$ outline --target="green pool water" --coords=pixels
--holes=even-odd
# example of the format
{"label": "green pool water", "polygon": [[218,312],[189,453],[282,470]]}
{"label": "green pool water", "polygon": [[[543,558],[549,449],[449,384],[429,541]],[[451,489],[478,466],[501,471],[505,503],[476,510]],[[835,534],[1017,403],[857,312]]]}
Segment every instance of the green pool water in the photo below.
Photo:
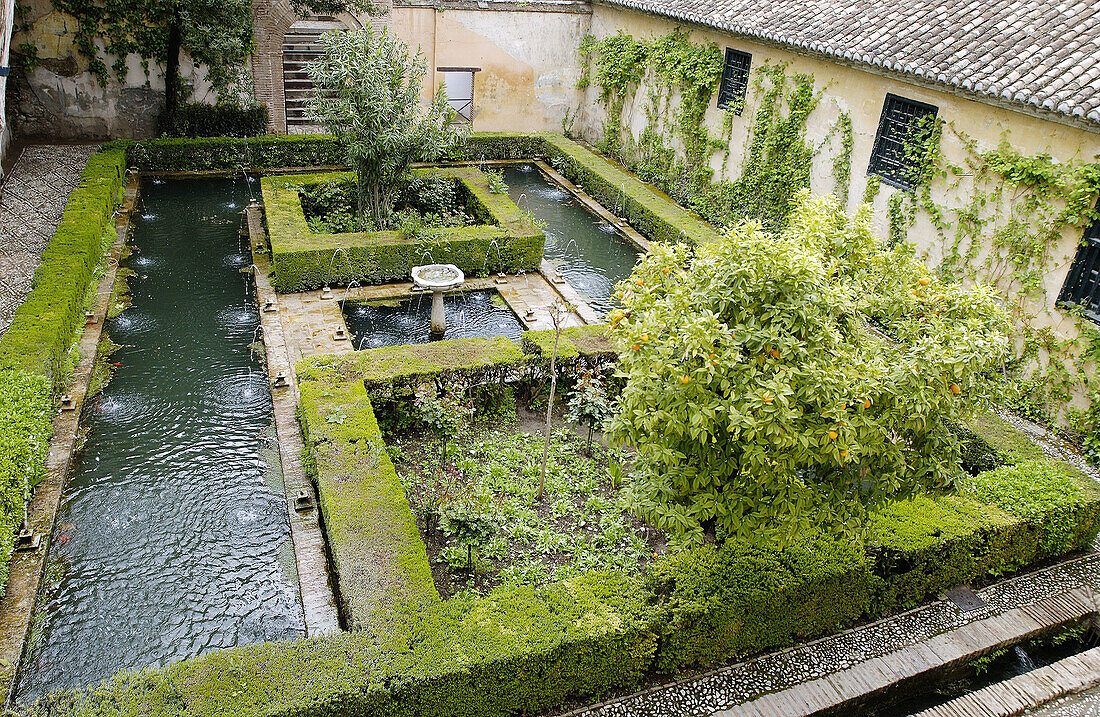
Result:
{"label": "green pool water", "polygon": [[304,633],[285,499],[278,472],[263,457],[274,449],[272,404],[266,375],[249,350],[259,318],[245,277],[239,270],[250,263],[247,243],[239,241],[240,211],[250,198],[247,185],[238,180],[143,181],[132,239],[133,305],[107,326],[111,339],[125,347],[113,356],[118,372],[100,397],[87,406],[83,424],[89,434],[62,495],[57,529],[51,537],[46,578],[37,607],[37,622],[18,679],[17,698],[24,702],[49,690],[93,684],[123,669],[161,665],[219,648],[300,636]]}

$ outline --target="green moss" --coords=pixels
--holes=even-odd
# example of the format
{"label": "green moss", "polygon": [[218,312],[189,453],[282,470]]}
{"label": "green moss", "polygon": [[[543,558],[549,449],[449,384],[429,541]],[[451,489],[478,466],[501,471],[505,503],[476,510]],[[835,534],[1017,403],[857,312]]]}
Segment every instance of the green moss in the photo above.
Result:
{"label": "green moss", "polygon": [[122,191],[125,165],[122,150],[101,151],[91,156],[64,210],[60,224],[42,254],[42,260],[34,275],[32,291],[15,313],[11,325],[0,341],[0,567],[0,583],[6,580],[14,533],[23,520],[23,486],[25,478],[32,487],[44,477],[47,450],[52,431],[53,395],[63,391],[78,353],[73,348],[83,329],[86,309],[96,289],[97,270],[115,237],[113,215]]}
{"label": "green moss", "polygon": [[308,454],[307,469],[315,480],[345,622],[351,629],[369,629],[377,626],[379,614],[392,610],[394,605],[406,605],[413,610],[438,601],[424,545],[401,483],[386,452],[371,403],[361,382],[310,381],[302,384],[299,413]]}
{"label": "green moss", "polygon": [[872,592],[872,580],[868,561],[860,544],[817,534],[800,538],[781,548],[759,548],[731,540],[720,547],[708,545],[693,548],[662,558],[650,572],[650,587],[665,598],[666,611],[657,663],[660,669],[670,671],[698,664],[708,665],[741,657],[831,632],[854,622],[868,610]]}
{"label": "green moss", "polygon": [[429,261],[455,264],[468,276],[482,276],[502,268],[506,272],[537,269],[542,259],[545,237],[540,228],[505,195],[490,193],[485,175],[473,167],[446,167],[435,171],[460,181],[467,195],[467,208],[483,223],[471,226],[441,228],[432,232],[433,238],[426,240],[403,236],[397,231],[360,232],[329,234],[311,232],[305,218],[296,186],[347,179],[349,174],[298,175],[291,177],[264,177],[261,183],[264,198],[266,219],[271,246],[275,288],[282,292],[316,289],[327,284],[345,285],[353,281],[374,284],[408,279],[412,267]]}
{"label": "green moss", "polygon": [[[602,324],[571,327],[563,329],[559,340],[558,353],[559,360],[567,361],[581,357],[602,360],[616,360],[620,349],[607,334],[607,326]],[[525,331],[522,338],[524,352],[541,359],[550,360],[556,335],[553,330]]]}
{"label": "green moss", "polygon": [[388,395],[397,387],[414,387],[426,381],[460,377],[465,380],[484,376],[491,372],[505,372],[524,361],[524,354],[515,343],[504,337],[449,340],[357,351],[339,356],[327,355],[311,357],[300,362],[296,368],[300,383],[334,376],[346,381],[361,381],[374,394]]}

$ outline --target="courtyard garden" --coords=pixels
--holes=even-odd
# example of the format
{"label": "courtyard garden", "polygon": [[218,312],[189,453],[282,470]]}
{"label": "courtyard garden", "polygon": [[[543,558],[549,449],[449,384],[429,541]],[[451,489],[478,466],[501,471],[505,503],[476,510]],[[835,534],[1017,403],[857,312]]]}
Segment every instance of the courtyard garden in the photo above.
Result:
{"label": "courtyard garden", "polygon": [[[1011,317],[992,288],[931,273],[911,245],[876,236],[867,204],[850,215],[836,197],[793,193],[781,222],[745,219],[717,228],[595,151],[561,134],[468,133],[456,126],[443,95],[420,107],[422,62],[385,32],[369,29],[326,39],[327,56],[310,70],[320,88],[314,112],[332,135],[117,142],[98,153],[44,264],[42,286],[64,289],[64,304],[36,294],[0,344],[6,404],[28,390],[37,398],[6,419],[17,464],[3,463],[6,523],[18,525],[24,466],[43,459],[46,406],[73,371],[72,341],[106,266],[107,227],[125,182],[139,192],[127,269],[108,331],[117,370],[83,420],[95,430],[74,471],[60,526],[49,538],[52,559],[22,668],[24,710],[39,715],[531,715],[790,646],[912,608],[960,585],[981,586],[1089,548],[1100,529],[1100,487],[1085,465],[1044,450],[999,403],[1013,349]],[[144,635],[151,660],[117,665],[106,641],[89,638],[87,603],[122,575],[143,597],[102,603],[119,624],[133,611],[172,632]],[[332,629],[313,631],[304,585],[318,577],[334,614]],[[381,113],[371,89],[380,56],[399,69]],[[304,576],[298,530],[311,530],[326,569]],[[507,185],[532,172],[542,202],[525,201]],[[158,471],[170,460],[192,489],[176,495]],[[435,307],[471,337],[450,339],[436,324]],[[159,560],[165,583],[145,584],[140,567]],[[424,268],[447,277],[444,288],[421,279]],[[492,310],[466,313],[476,291]],[[97,511],[107,502],[125,507],[101,522]]]}

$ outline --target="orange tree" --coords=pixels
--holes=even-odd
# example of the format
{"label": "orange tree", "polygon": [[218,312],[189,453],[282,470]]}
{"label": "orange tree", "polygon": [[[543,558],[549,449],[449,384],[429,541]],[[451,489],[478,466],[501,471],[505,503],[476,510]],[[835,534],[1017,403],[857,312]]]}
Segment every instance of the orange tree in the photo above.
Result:
{"label": "orange tree", "polygon": [[719,534],[764,541],[788,536],[814,523],[854,529],[870,504],[911,491],[948,486],[959,472],[959,448],[949,428],[988,403],[995,391],[997,370],[1008,355],[1010,322],[988,286],[945,285],[931,275],[909,246],[887,248],[872,234],[868,207],[849,219],[832,198],[812,198],[804,192],[782,234],[767,233],[751,222],[731,229],[722,240],[696,247],[656,245],[619,289],[622,308],[611,313],[612,332],[626,348],[619,367],[628,379],[609,428],[613,437],[638,449],[631,491],[636,512],[680,540],[700,541],[711,520]]}

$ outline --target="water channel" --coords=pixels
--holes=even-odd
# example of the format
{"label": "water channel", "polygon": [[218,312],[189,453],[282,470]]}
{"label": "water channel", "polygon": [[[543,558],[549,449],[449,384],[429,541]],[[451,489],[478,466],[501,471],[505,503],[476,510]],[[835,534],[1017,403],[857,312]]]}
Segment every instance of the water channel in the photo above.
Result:
{"label": "water channel", "polygon": [[616,228],[588,211],[576,198],[545,178],[533,164],[507,165],[503,170],[510,197],[521,207],[545,223],[546,242],[544,256],[595,311],[601,318],[612,309],[614,285],[629,276],[638,258],[638,250],[620,237]]}
{"label": "water channel", "polygon": [[63,494],[30,644],[20,672],[16,698],[24,701],[52,690],[92,684],[124,669],[160,665],[216,649],[262,641],[300,637],[304,632],[285,498],[279,473],[268,378],[249,350],[259,321],[247,278],[239,270],[249,265],[248,243],[239,241],[240,211],[249,199],[249,189],[242,178],[144,182],[132,234],[133,305],[106,326],[112,340],[125,346],[112,357],[118,372],[99,398],[86,405],[83,426],[89,432]]}

